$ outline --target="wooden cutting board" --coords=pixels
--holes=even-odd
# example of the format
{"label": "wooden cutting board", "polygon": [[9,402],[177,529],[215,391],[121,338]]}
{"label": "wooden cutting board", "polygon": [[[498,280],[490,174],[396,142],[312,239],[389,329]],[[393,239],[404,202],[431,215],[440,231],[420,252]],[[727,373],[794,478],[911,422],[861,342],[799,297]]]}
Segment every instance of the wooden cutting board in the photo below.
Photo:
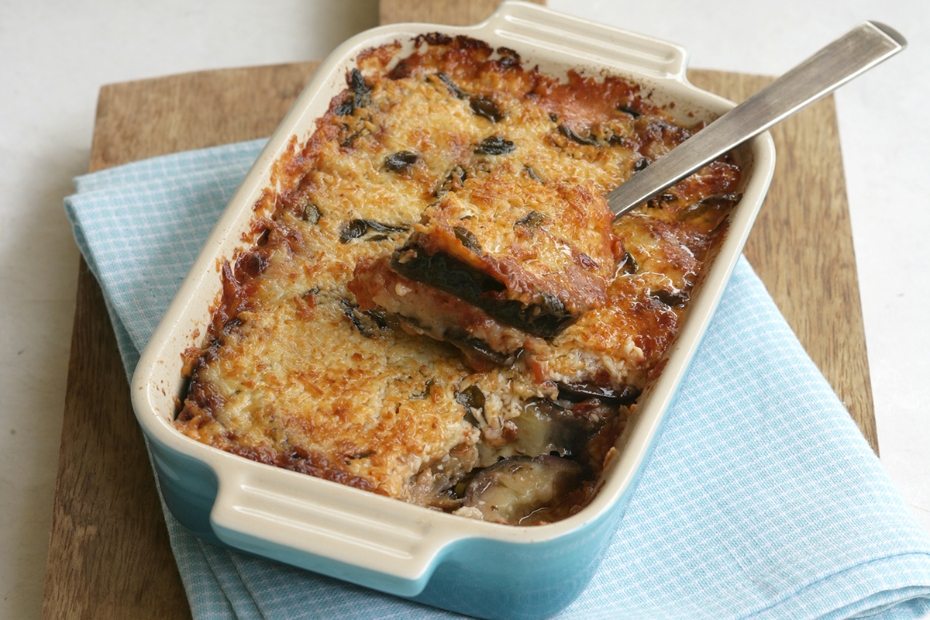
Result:
{"label": "wooden cutting board", "polygon": [[[78,287],[43,611],[44,618],[189,618],[190,612],[171,550],[143,439],[132,413],[128,386],[99,286],[83,261],[79,265]],[[873,449],[878,451],[864,334],[834,102],[829,97],[772,130],[779,158],[774,180],[745,252],[800,340],[846,406]],[[317,66],[316,61],[294,64],[201,72],[105,86],[100,90],[90,166],[95,171],[148,157],[270,135]],[[405,21],[464,24],[479,22],[492,11],[498,0],[381,0],[381,23]],[[692,69],[688,77],[699,86],[738,102],[768,83],[770,78]]]}

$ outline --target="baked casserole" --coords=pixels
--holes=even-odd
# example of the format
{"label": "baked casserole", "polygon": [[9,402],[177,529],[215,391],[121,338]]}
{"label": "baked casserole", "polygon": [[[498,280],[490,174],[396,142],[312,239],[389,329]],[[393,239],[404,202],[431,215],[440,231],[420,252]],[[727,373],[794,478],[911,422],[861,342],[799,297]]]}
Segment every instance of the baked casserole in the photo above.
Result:
{"label": "baked casserole", "polygon": [[432,34],[416,38],[413,52],[398,60],[399,43],[363,52],[309,139],[276,163],[270,185],[256,205],[248,248],[222,266],[223,288],[203,347],[186,352],[190,386],[174,425],[186,436],[240,456],[458,515],[514,525],[546,524],[574,514],[590,501],[638,396],[659,373],[704,265],[726,233],[728,213],[739,200],[740,167],[725,156],[615,222],[603,195],[702,128],[677,124],[667,109],[651,101],[647,88],[615,75],[548,75],[523,63],[517,52],[463,36]]}

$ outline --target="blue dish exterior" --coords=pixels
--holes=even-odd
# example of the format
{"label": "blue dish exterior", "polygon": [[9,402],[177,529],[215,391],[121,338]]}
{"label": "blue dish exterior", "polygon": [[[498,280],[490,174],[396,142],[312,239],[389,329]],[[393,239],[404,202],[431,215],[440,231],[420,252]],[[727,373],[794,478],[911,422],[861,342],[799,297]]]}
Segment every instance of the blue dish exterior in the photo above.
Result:
{"label": "blue dish exterior", "polygon": [[604,558],[612,538],[628,507],[643,469],[641,466],[626,490],[613,507],[598,519],[556,540],[538,544],[517,544],[481,539],[459,541],[437,567],[425,590],[412,600],[436,607],[491,620],[537,620],[553,616],[573,602],[588,585]]}
{"label": "blue dish exterior", "polygon": [[190,457],[168,447],[150,434],[145,432],[152,464],[156,474],[159,490],[165,504],[176,520],[198,537],[215,544],[224,545],[214,532],[210,520],[210,512],[216,499],[218,488],[218,480],[212,469],[201,461]]}
{"label": "blue dish exterior", "polygon": [[459,540],[443,549],[422,579],[411,582],[275,544],[259,538],[228,531],[218,531],[209,516],[218,492],[217,476],[207,465],[166,446],[147,433],[150,452],[162,496],[171,514],[186,528],[203,540],[232,549],[244,551],[435,607],[490,620],[537,620],[550,617],[566,607],[579,596],[594,576],[628,507],[646,466],[650,460],[667,418],[663,415],[660,425],[630,482],[618,500],[601,516],[554,540],[524,544],[477,538]]}

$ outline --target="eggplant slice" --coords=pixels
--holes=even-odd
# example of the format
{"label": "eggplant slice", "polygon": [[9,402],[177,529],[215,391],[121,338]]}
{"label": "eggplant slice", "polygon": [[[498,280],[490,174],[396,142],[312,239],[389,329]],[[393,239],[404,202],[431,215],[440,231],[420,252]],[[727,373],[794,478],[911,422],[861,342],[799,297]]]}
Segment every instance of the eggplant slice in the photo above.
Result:
{"label": "eggplant slice", "polygon": [[[541,290],[534,297],[538,300],[526,304],[506,297],[505,285],[487,273],[473,267],[449,254],[441,252],[430,255],[413,240],[395,254],[391,265],[395,271],[413,280],[428,284],[453,295],[477,307],[506,324],[540,337],[553,337],[565,327],[576,320],[578,316],[570,312],[558,297]],[[464,246],[469,249],[469,243],[465,241]]]}
{"label": "eggplant slice", "polygon": [[467,486],[463,505],[465,509],[477,510],[485,521],[514,525],[533,525],[563,518],[570,507],[569,494],[583,482],[585,469],[574,461],[551,455],[542,455],[534,458],[520,456],[504,459],[493,465],[480,471]]}
{"label": "eggplant slice", "polygon": [[[524,175],[492,174],[483,179],[468,179],[462,191],[446,193],[437,203],[428,207],[406,243],[392,254],[391,268],[402,276],[452,294],[504,324],[543,338],[552,338],[586,312],[605,303],[607,286],[624,251],[609,227],[613,216],[594,184],[544,183]],[[461,331],[470,333],[470,325],[460,322]],[[509,172],[510,166],[502,163],[501,168]]]}
{"label": "eggplant slice", "polygon": [[353,279],[348,283],[348,289],[354,294],[361,311],[383,311],[397,318],[406,331],[453,344],[463,352],[473,368],[479,369],[495,365],[508,366],[512,364],[521,350],[532,345],[534,338],[520,330],[502,323],[482,310],[445,291],[397,273],[393,268],[390,255],[378,258],[360,260],[356,266]]}

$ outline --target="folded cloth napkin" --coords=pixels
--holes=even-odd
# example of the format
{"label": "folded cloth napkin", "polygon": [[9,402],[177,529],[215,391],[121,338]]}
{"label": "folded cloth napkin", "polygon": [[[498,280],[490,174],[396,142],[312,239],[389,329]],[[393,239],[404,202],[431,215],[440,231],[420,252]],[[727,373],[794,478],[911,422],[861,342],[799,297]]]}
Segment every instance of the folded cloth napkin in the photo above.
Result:
{"label": "folded cloth napkin", "polygon": [[[835,395],[801,347],[746,261],[741,259],[669,417],[664,432],[600,568],[589,587],[558,618],[843,618],[854,617],[915,618],[930,614],[930,538],[918,524]],[[64,201],[80,248],[103,289],[128,375],[216,219],[264,143],[255,141],[152,159],[76,178],[77,193]],[[195,618],[440,618],[454,615],[207,543],[190,534],[165,511],[171,542]]]}

